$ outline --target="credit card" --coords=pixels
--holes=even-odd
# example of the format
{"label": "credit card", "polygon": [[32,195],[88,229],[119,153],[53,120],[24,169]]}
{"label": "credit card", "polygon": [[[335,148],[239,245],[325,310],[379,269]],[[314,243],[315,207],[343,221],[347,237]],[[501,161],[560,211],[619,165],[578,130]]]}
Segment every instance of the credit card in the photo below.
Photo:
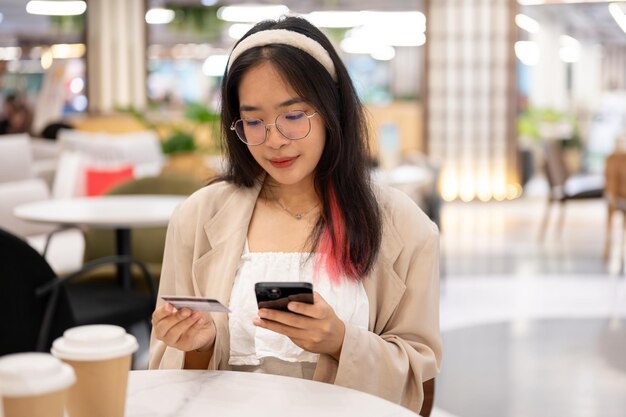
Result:
{"label": "credit card", "polygon": [[168,302],[178,309],[184,308],[185,307],[197,311],[223,312],[230,313],[231,311],[225,306],[217,300],[208,298],[189,296],[160,296],[163,300]]}

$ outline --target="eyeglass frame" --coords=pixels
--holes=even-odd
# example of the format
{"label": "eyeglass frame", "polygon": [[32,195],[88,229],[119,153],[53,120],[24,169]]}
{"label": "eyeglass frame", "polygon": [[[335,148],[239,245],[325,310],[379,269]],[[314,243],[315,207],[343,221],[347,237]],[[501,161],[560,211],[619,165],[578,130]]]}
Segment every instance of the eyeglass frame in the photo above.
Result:
{"label": "eyeglass frame", "polygon": [[[235,131],[237,136],[240,141],[249,146],[257,146],[261,145],[266,142],[270,125],[271,126],[276,126],[276,130],[285,138],[290,141],[294,141],[303,139],[309,136],[312,129],[311,118],[318,114],[317,110],[310,115],[306,114],[306,112],[302,110],[295,110],[291,111],[280,113],[276,116],[274,123],[265,123],[262,119],[258,118],[240,118],[236,120],[231,123],[230,130]],[[278,126],[277,123],[278,118],[286,114],[292,113],[295,112],[299,112],[303,113],[306,117],[309,124],[309,128],[307,134],[299,138],[293,139],[290,138],[285,135]],[[260,143],[251,144],[242,139],[236,129],[235,125],[239,122],[247,120],[257,120],[261,122],[265,128],[265,133],[263,141],[259,142]]]}

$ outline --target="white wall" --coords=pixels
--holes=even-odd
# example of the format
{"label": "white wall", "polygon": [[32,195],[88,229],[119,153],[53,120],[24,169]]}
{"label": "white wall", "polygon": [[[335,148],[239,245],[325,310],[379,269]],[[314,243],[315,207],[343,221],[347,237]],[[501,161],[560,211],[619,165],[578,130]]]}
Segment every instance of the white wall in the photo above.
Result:
{"label": "white wall", "polygon": [[542,28],[539,32],[530,36],[530,40],[536,42],[539,47],[539,62],[532,69],[532,82],[530,93],[529,101],[532,106],[541,107],[549,107],[564,110],[568,109],[569,102],[566,89],[566,67],[559,57],[559,36],[564,34],[563,29],[553,23],[548,19],[536,18]]}
{"label": "white wall", "polygon": [[581,60],[573,65],[573,87],[572,96],[574,108],[578,110],[590,110],[599,106],[600,98],[603,87],[601,69],[602,65],[602,46],[595,44],[582,44]]}
{"label": "white wall", "polygon": [[391,73],[391,89],[396,97],[401,97],[421,95],[421,84],[423,68],[421,64],[423,59],[423,47],[396,47],[396,56],[391,62],[392,66]]}
{"label": "white wall", "polygon": [[576,113],[586,113],[592,111],[598,105],[602,87],[601,65],[602,61],[602,50],[600,45],[581,43],[581,53],[580,60],[572,64],[572,87],[569,93],[567,89],[567,64],[561,61],[559,54],[561,35],[569,35],[565,29],[554,22],[546,16],[535,16],[542,29],[538,33],[530,35],[530,40],[537,42],[540,52],[539,63],[531,69],[532,83],[529,100],[532,106],[553,108],[563,111],[570,111]]}

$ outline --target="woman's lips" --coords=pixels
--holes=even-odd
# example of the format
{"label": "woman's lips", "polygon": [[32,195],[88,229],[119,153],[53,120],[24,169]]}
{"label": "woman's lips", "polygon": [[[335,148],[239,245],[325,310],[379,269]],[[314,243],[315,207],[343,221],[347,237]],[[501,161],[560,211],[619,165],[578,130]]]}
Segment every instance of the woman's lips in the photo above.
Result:
{"label": "woman's lips", "polygon": [[279,168],[286,168],[290,167],[294,163],[297,158],[298,157],[292,157],[294,158],[289,158],[271,159],[270,162],[274,167]]}

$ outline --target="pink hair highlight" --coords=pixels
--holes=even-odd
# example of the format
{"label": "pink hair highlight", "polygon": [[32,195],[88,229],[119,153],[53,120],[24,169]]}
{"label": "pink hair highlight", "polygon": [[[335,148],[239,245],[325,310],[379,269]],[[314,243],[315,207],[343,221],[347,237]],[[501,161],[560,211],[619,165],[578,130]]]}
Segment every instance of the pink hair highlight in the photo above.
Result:
{"label": "pink hair highlight", "polygon": [[333,283],[339,283],[342,276],[346,276],[350,279],[357,279],[357,273],[358,269],[353,263],[350,257],[350,246],[347,240],[345,230],[345,218],[339,206],[337,198],[334,190],[334,186],[331,183],[328,188],[330,216],[332,222],[327,220],[325,227],[321,234],[317,249],[318,255],[315,264],[314,275],[317,276],[322,263],[324,265],[327,273]]}

